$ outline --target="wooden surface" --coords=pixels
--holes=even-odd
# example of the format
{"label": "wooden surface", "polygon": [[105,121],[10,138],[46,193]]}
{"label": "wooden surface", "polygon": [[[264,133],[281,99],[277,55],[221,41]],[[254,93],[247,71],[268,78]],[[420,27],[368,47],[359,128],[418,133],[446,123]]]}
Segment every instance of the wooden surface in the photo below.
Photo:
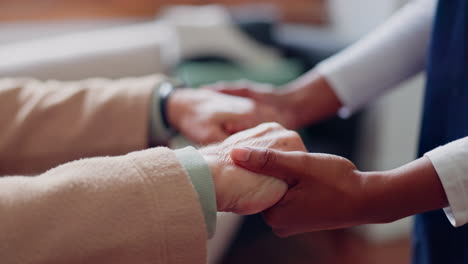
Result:
{"label": "wooden surface", "polygon": [[327,14],[325,0],[265,0],[261,1],[245,0],[220,0],[216,1],[202,0],[125,0],[0,0],[0,21],[49,20],[74,19],[119,18],[152,18],[162,8],[169,5],[182,4],[189,4],[198,5],[218,3],[230,6],[235,6],[253,3],[257,4],[262,3],[268,3],[276,5],[280,8],[282,17],[287,21],[311,23],[325,23],[327,20]]}

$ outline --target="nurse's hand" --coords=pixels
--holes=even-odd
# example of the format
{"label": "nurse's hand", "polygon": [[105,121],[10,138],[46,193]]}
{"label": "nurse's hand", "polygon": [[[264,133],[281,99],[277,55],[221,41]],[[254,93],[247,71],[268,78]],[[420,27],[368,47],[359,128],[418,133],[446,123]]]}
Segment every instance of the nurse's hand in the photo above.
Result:
{"label": "nurse's hand", "polygon": [[252,99],[259,107],[268,107],[276,111],[276,115],[272,116],[271,122],[276,122],[289,129],[295,129],[299,128],[295,121],[297,118],[297,113],[294,112],[295,107],[292,102],[290,96],[282,90],[269,84],[259,83],[248,81],[238,81],[234,82],[219,82],[206,86],[206,88],[215,91],[229,95]]}
{"label": "nurse's hand", "polygon": [[230,153],[233,148],[244,147],[258,147],[269,148],[281,151],[306,151],[300,136],[295,132],[287,130],[275,123],[267,123],[234,135],[223,142],[200,149],[199,151],[208,163],[211,169],[216,191],[218,211],[228,211],[246,215],[260,212],[272,206],[282,198],[287,189],[287,184],[278,179],[262,175],[240,168],[233,163],[230,157]]}
{"label": "nurse's hand", "polygon": [[270,85],[246,81],[232,82],[221,82],[213,84],[207,87],[213,90],[227,94],[253,99],[259,106],[267,106],[277,111],[277,113],[271,121],[277,122],[289,129],[296,129],[308,124],[311,124],[336,114],[339,109],[343,106],[333,88],[323,75],[312,70],[296,80],[281,87],[276,88]]}
{"label": "nurse's hand", "polygon": [[448,204],[446,196],[436,171],[428,158],[424,157],[394,170],[378,172],[360,172],[353,163],[342,157],[324,154],[313,154],[301,152],[286,152],[264,148],[236,148],[231,153],[231,157],[237,165],[253,172],[271,176],[282,180],[288,184],[289,189],[280,202],[264,212],[265,220],[273,229],[276,234],[282,237],[307,232],[348,227],[364,224],[375,223],[386,223],[415,214],[446,207]]}
{"label": "nurse's hand", "polygon": [[234,162],[239,166],[261,174],[268,175],[282,180],[288,184],[289,190],[280,202],[264,213],[265,220],[273,229],[276,234],[282,237],[300,233],[326,229],[332,229],[351,226],[363,223],[366,213],[363,212],[367,193],[366,186],[366,178],[359,173],[353,163],[343,158],[335,156],[322,154],[312,154],[301,152],[285,152],[264,148],[237,148],[232,151],[231,156]]}

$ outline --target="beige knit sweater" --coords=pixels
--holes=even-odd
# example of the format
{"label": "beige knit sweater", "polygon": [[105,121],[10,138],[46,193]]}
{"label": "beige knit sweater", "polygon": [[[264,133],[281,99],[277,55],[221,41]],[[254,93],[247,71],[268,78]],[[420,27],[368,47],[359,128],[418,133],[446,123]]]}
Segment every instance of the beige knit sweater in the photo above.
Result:
{"label": "beige knit sweater", "polygon": [[[197,195],[186,172],[171,149],[160,148],[131,153],[124,156],[117,155],[145,148],[147,140],[149,104],[154,85],[162,79],[159,75],[140,78],[113,81],[100,79],[64,83],[52,81],[44,83],[28,79],[0,79],[0,175],[37,175],[33,176],[5,176],[0,178],[0,260],[1,264],[14,263],[205,263],[207,234],[203,215]],[[103,155],[112,155],[116,157],[90,158],[72,162],[45,172],[49,168],[78,158]]]}

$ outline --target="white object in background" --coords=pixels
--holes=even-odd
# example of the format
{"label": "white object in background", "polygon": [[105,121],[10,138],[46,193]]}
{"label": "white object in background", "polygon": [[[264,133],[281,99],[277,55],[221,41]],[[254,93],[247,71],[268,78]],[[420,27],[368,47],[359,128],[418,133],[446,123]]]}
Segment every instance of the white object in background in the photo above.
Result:
{"label": "white object in background", "polygon": [[51,79],[70,80],[88,77],[101,77],[114,78],[125,76],[151,74],[164,71],[162,52],[170,36],[166,27],[152,22],[134,25],[76,33],[69,33],[64,35],[23,42],[16,42],[0,46],[0,77],[11,76],[25,76],[43,79]]}
{"label": "white object in background", "polygon": [[330,12],[332,30],[346,43],[352,43],[381,24],[396,10],[403,5],[403,2],[407,2],[407,0],[381,0],[377,1],[373,0],[329,0],[328,4]]}
{"label": "white object in background", "polygon": [[0,23],[0,44],[7,44],[15,42],[28,41],[71,33],[75,33],[100,29],[111,28],[121,26],[127,26],[132,24],[144,22],[145,21],[140,20],[114,19],[116,20],[84,20],[62,21],[47,21],[7,22]]}
{"label": "white object in background", "polygon": [[[238,62],[248,67],[251,66],[279,64],[281,58],[276,49],[270,48],[251,39],[238,29],[232,22],[232,20],[226,8],[218,5],[210,5],[206,6],[176,6],[168,9],[162,13],[160,20],[168,24],[171,29],[174,30],[175,38],[173,48],[179,50],[175,60],[179,61],[185,58],[189,58],[196,57],[202,54],[212,55],[226,57]],[[170,52],[175,55],[177,52]]]}
{"label": "white object in background", "polygon": [[[184,59],[201,56],[216,55],[229,58],[247,66],[256,66],[264,64],[277,64],[281,58],[275,50],[257,43],[246,36],[230,22],[230,16],[224,8],[218,6],[196,7],[190,7],[185,6],[171,8],[158,19],[154,21],[103,29],[54,36],[21,42],[16,41],[27,35],[39,35],[34,31],[27,33],[27,28],[10,24],[6,26],[0,25],[0,34],[4,30],[6,34],[13,34],[13,42],[0,47],[0,77],[13,76],[27,76],[42,79],[74,80],[85,76],[115,78],[126,75],[145,75],[160,72],[167,72]],[[75,28],[90,28],[90,23],[81,22],[77,24],[65,21],[63,25],[50,25],[57,28],[56,32],[64,32],[67,24]],[[42,28],[42,32],[49,32]],[[100,24],[106,24],[100,20]],[[12,31],[12,27],[18,30]],[[80,23],[85,24],[80,27]]]}

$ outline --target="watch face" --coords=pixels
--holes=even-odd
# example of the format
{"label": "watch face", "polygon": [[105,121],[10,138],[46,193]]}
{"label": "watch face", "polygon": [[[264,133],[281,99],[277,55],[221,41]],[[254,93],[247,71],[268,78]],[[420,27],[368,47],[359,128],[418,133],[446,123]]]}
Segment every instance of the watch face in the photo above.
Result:
{"label": "watch face", "polygon": [[161,84],[159,91],[161,98],[163,97],[167,98],[172,92],[174,88],[174,87],[171,83],[167,82],[163,82],[165,83]]}

